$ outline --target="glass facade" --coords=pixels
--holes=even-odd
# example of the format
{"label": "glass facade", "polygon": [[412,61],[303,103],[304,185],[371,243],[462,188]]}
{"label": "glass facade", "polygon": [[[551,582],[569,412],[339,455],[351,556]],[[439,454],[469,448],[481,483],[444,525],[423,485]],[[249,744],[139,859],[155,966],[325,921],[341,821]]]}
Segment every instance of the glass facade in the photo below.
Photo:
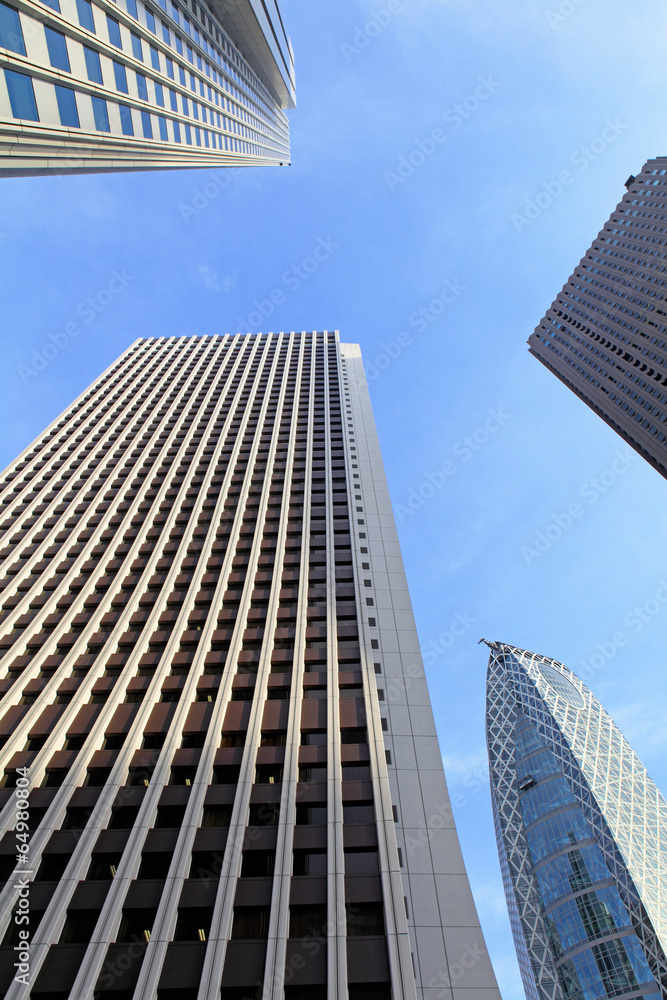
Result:
{"label": "glass facade", "polygon": [[[178,6],[163,1],[153,8],[148,0],[119,0],[111,16],[100,4],[79,0],[60,6],[40,0],[28,0],[20,6],[0,0],[0,45],[21,59],[10,56],[5,62],[6,71],[25,75],[27,84],[0,77],[0,172],[13,170],[12,157],[22,157],[21,173],[38,173],[26,165],[31,156],[43,160],[43,170],[54,169],[48,161],[58,157],[61,171],[67,170],[67,157],[77,160],[71,170],[106,169],[134,169],[176,166],[279,165],[290,162],[287,109],[294,106],[292,53],[276,6],[268,21],[279,23],[280,46],[286,59],[267,58],[268,43],[255,18],[242,13],[251,0],[237,0],[238,14],[192,0]],[[56,87],[62,85],[64,72],[71,78],[78,121],[68,116],[69,134],[64,136]],[[157,109],[166,106],[163,89],[168,80],[172,92],[171,105],[177,117],[171,122],[158,123]],[[197,121],[187,152],[179,144],[186,116]],[[32,132],[24,126],[17,136],[16,121],[40,121],[39,144],[30,146]],[[108,101],[108,129],[100,129],[94,101]],[[288,74],[276,82],[274,61]],[[98,131],[109,131],[110,139],[100,146]],[[54,126],[54,147],[48,145],[48,126]],[[117,101],[117,94],[124,94],[122,107]],[[32,94],[29,112],[26,95]]]}
{"label": "glass facade", "polygon": [[[492,644],[487,687],[487,731],[493,804],[499,852],[514,937],[527,996],[556,1000],[595,1000],[664,995],[667,984],[663,911],[667,900],[667,874],[659,859],[667,845],[667,804],[614,724],[584,685],[557,662],[500,644]],[[626,809],[632,809],[633,821],[627,823]]]}

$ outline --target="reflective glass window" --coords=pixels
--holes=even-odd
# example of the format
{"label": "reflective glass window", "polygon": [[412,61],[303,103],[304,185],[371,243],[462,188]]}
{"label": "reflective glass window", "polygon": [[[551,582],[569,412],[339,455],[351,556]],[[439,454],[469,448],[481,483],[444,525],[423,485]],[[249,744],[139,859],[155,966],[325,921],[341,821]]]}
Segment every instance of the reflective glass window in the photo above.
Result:
{"label": "reflective glass window", "polygon": [[32,80],[30,76],[7,69],[5,69],[5,79],[9,97],[12,114],[14,118],[35,121],[39,121]]}
{"label": "reflective glass window", "polygon": [[66,72],[70,73],[70,66],[65,35],[50,28],[45,26],[45,33],[50,62],[51,66]]}
{"label": "reflective glass window", "polygon": [[18,11],[4,3],[0,2],[0,46],[24,56],[26,55],[25,45]]}
{"label": "reflective glass window", "polygon": [[68,87],[56,85],[55,90],[61,125],[71,127],[79,128],[80,126],[75,94],[74,90]]}
{"label": "reflective glass window", "polygon": [[102,71],[99,52],[84,46],[84,54],[88,78],[91,81],[99,84],[103,83]]}

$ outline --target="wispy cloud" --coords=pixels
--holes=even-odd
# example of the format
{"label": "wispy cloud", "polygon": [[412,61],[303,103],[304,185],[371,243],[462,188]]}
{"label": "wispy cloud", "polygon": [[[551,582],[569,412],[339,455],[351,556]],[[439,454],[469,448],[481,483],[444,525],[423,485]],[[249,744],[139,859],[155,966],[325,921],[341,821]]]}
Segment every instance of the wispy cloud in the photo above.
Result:
{"label": "wispy cloud", "polygon": [[197,268],[197,272],[199,279],[207,290],[218,293],[228,293],[236,286],[239,275],[239,269],[235,268],[230,272],[221,277],[215,269],[215,268],[208,264],[200,264]]}

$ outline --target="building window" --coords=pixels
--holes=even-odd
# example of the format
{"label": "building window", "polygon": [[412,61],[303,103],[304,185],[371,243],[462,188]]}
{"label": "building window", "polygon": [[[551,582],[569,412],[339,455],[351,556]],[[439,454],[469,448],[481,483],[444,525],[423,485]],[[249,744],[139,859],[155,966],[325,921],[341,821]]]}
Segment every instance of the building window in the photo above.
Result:
{"label": "building window", "polygon": [[55,31],[49,27],[45,27],[45,32],[48,52],[51,66],[66,72],[70,73],[70,64],[67,49],[66,38],[62,33]]}
{"label": "building window", "polygon": [[151,45],[150,47],[151,63],[152,67],[158,71],[160,71],[160,64],[159,53],[157,49]]}
{"label": "building window", "polygon": [[146,23],[149,30],[154,34],[156,34],[156,25],[155,18],[151,10],[146,7],[145,10]]}
{"label": "building window", "polygon": [[164,141],[168,141],[168,135],[167,122],[165,118],[159,115],[158,120],[160,135],[160,139]]}
{"label": "building window", "polygon": [[138,36],[133,33],[131,33],[132,50],[134,57],[143,62],[143,52],[142,47],[141,40]]}
{"label": "building window", "polygon": [[148,94],[146,77],[142,74],[136,73],[137,87],[139,98],[143,100],[148,101]]}
{"label": "building window", "polygon": [[128,90],[127,75],[125,66],[119,63],[114,61],[113,65],[116,88],[119,92],[127,94]]}
{"label": "building window", "polygon": [[122,133],[128,136],[133,136],[134,134],[132,119],[131,109],[129,106],[119,105]]}
{"label": "building window", "polygon": [[79,128],[80,124],[79,119],[76,102],[75,92],[70,88],[56,85],[55,89],[61,125],[71,127]]}
{"label": "building window", "polygon": [[84,46],[84,54],[88,78],[91,81],[99,84],[103,84],[102,70],[99,53],[96,51]]}
{"label": "building window", "polygon": [[13,118],[35,121],[39,121],[32,80],[30,76],[5,69],[5,77]]}
{"label": "building window", "polygon": [[107,24],[110,43],[116,47],[122,50],[122,43],[119,22],[107,15]]}
{"label": "building window", "polygon": [[152,123],[150,114],[145,111],[141,111],[142,126],[144,138],[151,139],[153,138]]}
{"label": "building window", "polygon": [[164,107],[164,99],[163,88],[161,84],[154,83],[155,91],[156,102],[159,107]]}
{"label": "building window", "polygon": [[95,34],[94,18],[93,16],[92,5],[88,0],[76,0],[77,11],[80,25]]}
{"label": "building window", "polygon": [[26,56],[26,51],[18,11],[0,1],[0,46],[6,48],[23,56]]}
{"label": "building window", "polygon": [[95,125],[97,131],[106,132],[110,132],[110,128],[106,101],[100,98],[92,97],[92,102]]}

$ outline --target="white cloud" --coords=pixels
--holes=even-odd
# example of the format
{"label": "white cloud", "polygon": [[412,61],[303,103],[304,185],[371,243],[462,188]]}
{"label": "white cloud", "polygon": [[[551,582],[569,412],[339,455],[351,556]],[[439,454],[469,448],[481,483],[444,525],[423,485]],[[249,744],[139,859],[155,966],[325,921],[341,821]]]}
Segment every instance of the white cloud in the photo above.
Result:
{"label": "white cloud", "polygon": [[221,278],[216,270],[208,264],[202,264],[197,267],[197,272],[201,281],[206,289],[218,293],[228,293],[234,288],[237,282],[240,269],[236,268],[231,272],[225,275]]}

